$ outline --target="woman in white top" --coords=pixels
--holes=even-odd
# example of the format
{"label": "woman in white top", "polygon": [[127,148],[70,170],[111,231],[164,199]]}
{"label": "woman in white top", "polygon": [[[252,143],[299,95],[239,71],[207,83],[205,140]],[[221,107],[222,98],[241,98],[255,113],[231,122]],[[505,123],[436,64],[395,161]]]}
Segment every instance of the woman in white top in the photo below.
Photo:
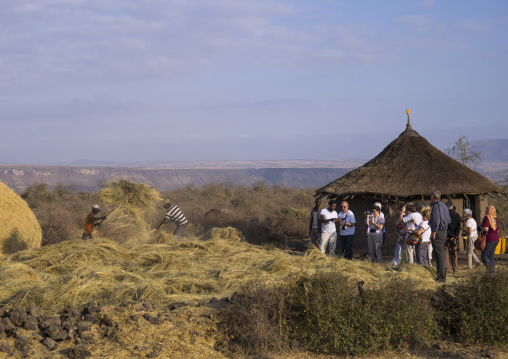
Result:
{"label": "woman in white top", "polygon": [[382,264],[382,251],[383,229],[385,221],[384,217],[380,217],[380,207],[376,206],[372,210],[372,214],[367,215],[366,222],[368,229],[368,236],[369,258],[373,264],[377,259],[377,263]]}
{"label": "woman in white top", "polygon": [[431,209],[425,209],[422,213],[422,220],[420,223],[415,229],[411,231],[416,238],[420,237],[416,249],[416,259],[417,263],[425,266],[429,266],[428,255],[428,247],[430,243],[430,239],[431,233],[430,227],[427,221],[430,219]]}
{"label": "woman in white top", "polygon": [[474,218],[472,218],[472,213],[471,209],[464,209],[463,212],[464,218],[466,218],[466,229],[467,239],[466,243],[467,263],[467,269],[472,269],[472,261],[474,260],[477,266],[481,264],[480,260],[477,257],[474,253],[474,241],[478,238],[477,228],[477,224]]}

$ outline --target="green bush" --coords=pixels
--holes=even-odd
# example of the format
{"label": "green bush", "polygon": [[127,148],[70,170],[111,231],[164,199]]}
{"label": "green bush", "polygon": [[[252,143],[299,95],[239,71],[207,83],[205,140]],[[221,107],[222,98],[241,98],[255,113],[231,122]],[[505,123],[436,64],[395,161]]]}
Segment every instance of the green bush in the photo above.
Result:
{"label": "green bush", "polygon": [[410,280],[394,280],[380,289],[364,289],[349,283],[346,278],[336,273],[327,273],[308,278],[303,278],[288,292],[288,329],[290,336],[303,344],[307,349],[318,352],[344,354],[360,354],[373,353],[388,349],[397,349],[410,344],[424,344],[429,342],[439,333],[430,303],[430,293],[418,291]]}
{"label": "green bush", "polygon": [[283,288],[271,288],[263,287],[247,288],[227,310],[227,319],[223,321],[225,332],[238,344],[250,353],[287,346],[296,342],[308,350],[324,353],[337,354],[362,354],[375,353],[387,349],[397,349],[410,345],[427,344],[440,333],[433,314],[429,292],[417,291],[411,280],[395,280],[380,289],[359,288],[345,277],[337,273],[326,273],[300,279],[293,284]]}
{"label": "green bush", "polygon": [[496,275],[491,275],[485,272],[473,273],[470,278],[463,279],[455,284],[441,287],[435,297],[435,305],[437,312],[437,319],[445,334],[461,342],[468,343],[484,343],[488,344],[508,342],[508,271],[498,269]]}

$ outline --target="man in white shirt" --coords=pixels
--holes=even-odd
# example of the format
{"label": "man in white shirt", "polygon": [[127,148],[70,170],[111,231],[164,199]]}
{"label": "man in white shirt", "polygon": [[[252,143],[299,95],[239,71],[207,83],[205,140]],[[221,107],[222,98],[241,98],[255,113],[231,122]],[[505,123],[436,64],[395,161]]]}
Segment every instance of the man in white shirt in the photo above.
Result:
{"label": "man in white shirt", "polygon": [[332,259],[335,255],[336,244],[337,236],[335,223],[338,221],[338,216],[335,210],[336,206],[336,200],[331,200],[327,203],[329,204],[328,208],[322,209],[320,213],[321,225],[321,234],[319,246],[319,250],[324,254],[328,245],[329,248],[329,255]]}
{"label": "man in white shirt", "polygon": [[[420,224],[423,220],[422,216],[418,211],[418,203],[413,204],[411,203],[407,205],[407,214],[404,216],[406,210],[406,206],[403,207],[400,215],[399,220],[405,224],[406,228],[406,233],[412,233]],[[416,262],[416,253],[414,245],[407,244],[406,247],[407,258],[409,263],[413,263]],[[412,240],[412,235],[408,234],[408,240]]]}
{"label": "man in white shirt", "polygon": [[353,212],[349,208],[349,204],[345,201],[341,201],[341,210],[338,215],[340,222],[340,244],[343,257],[352,261],[353,257],[353,248],[352,248],[356,222]]}

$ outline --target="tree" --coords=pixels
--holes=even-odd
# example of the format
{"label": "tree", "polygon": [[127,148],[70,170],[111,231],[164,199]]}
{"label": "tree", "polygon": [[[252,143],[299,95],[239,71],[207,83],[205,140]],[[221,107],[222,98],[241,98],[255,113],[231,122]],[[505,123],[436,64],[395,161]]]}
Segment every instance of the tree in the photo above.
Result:
{"label": "tree", "polygon": [[457,141],[453,143],[453,147],[445,150],[445,151],[449,156],[454,158],[458,161],[467,166],[474,165],[478,164],[481,160],[480,153],[477,149],[475,145],[471,145],[467,137],[468,136],[460,135]]}

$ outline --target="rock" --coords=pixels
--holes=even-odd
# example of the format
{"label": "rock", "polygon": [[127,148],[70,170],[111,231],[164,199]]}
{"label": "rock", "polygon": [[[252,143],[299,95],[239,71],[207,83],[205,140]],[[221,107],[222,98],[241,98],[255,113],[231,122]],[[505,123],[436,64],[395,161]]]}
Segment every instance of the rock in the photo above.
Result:
{"label": "rock", "polygon": [[55,325],[51,325],[44,330],[47,336],[48,335],[51,339],[56,340],[65,340],[67,337],[67,333],[61,326]]}
{"label": "rock", "polygon": [[37,330],[38,325],[38,321],[36,317],[32,316],[28,316],[23,325],[23,327],[24,329],[33,331]]}
{"label": "rock", "polygon": [[89,321],[93,323],[97,322],[96,321],[96,316],[93,314],[85,314],[84,319],[85,321]]}
{"label": "rock", "polygon": [[17,335],[16,338],[17,338],[17,342],[20,343],[27,343],[29,339],[27,336],[23,335]]}
{"label": "rock", "polygon": [[212,297],[209,301],[210,304],[215,304],[220,302],[219,299],[215,298],[217,297]]}
{"label": "rock", "polygon": [[56,348],[57,344],[58,343],[54,340],[48,337],[47,338],[46,337],[42,343],[44,345],[50,350],[52,350]]}
{"label": "rock", "polygon": [[31,306],[26,310],[27,314],[31,316],[38,317],[42,314],[42,310],[41,307],[37,306]]}
{"label": "rock", "polygon": [[130,319],[133,321],[139,321],[141,319],[141,315],[137,314],[134,314],[130,316]]}
{"label": "rock", "polygon": [[83,314],[92,314],[97,313],[101,311],[101,307],[99,303],[95,302],[89,302],[85,307]]}
{"label": "rock", "polygon": [[10,353],[10,345],[6,342],[0,342],[0,352],[6,353]]}
{"label": "rock", "polygon": [[22,309],[18,308],[14,308],[10,310],[9,314],[9,318],[14,325],[19,327],[22,326],[27,317],[27,316],[26,312]]}
{"label": "rock", "polygon": [[15,327],[9,318],[5,317],[5,318],[0,319],[0,332],[7,332],[11,330]]}
{"label": "rock", "polygon": [[160,323],[160,322],[159,318],[151,315],[152,314],[146,313],[142,317],[150,323],[156,325]]}
{"label": "rock", "polygon": [[79,338],[81,339],[82,343],[85,343],[90,344],[94,342],[94,336],[92,332],[90,331],[79,332]]}
{"label": "rock", "polygon": [[481,351],[482,356],[487,358],[494,359],[495,357],[493,353],[488,349]]}
{"label": "rock", "polygon": [[440,350],[446,350],[447,348],[446,344],[439,342],[441,343],[437,343],[433,345],[434,348]]}
{"label": "rock", "polygon": [[71,349],[68,354],[68,358],[73,359],[82,359],[91,356],[91,352],[83,345],[77,345],[72,348]]}
{"label": "rock", "polygon": [[227,303],[231,301],[230,300],[228,297],[223,297],[219,300],[222,302],[223,302]]}
{"label": "rock", "polygon": [[59,317],[53,316],[46,316],[40,321],[40,325],[41,329],[45,330],[47,328],[51,326],[56,326],[60,327],[61,325],[61,320]]}
{"label": "rock", "polygon": [[61,320],[61,325],[63,329],[68,330],[75,327],[76,325],[76,320],[72,317],[66,317]]}
{"label": "rock", "polygon": [[87,331],[91,330],[93,323],[88,321],[79,321],[76,326],[77,327],[77,331],[80,332]]}
{"label": "rock", "polygon": [[80,315],[79,311],[75,308],[70,306],[64,309],[62,313],[64,315],[67,317],[75,319],[79,317]]}
{"label": "rock", "polygon": [[172,310],[170,311],[183,307],[187,306],[189,305],[185,302],[175,302],[168,306],[169,310]]}

